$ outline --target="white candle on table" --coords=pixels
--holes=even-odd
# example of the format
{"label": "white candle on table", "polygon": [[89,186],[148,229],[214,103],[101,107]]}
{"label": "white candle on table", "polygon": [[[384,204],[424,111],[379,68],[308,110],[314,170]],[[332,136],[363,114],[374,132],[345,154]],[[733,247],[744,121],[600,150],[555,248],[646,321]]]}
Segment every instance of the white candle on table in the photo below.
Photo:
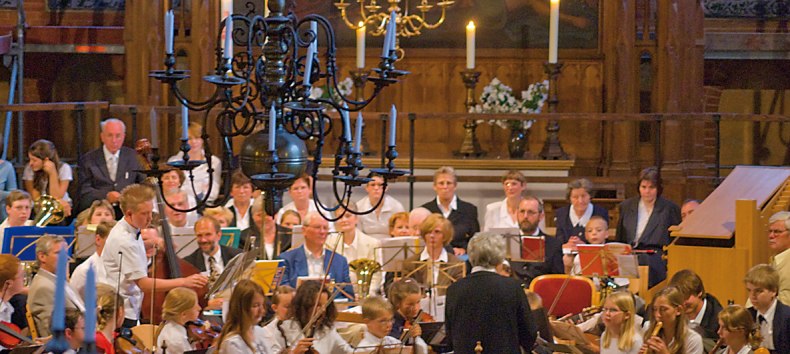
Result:
{"label": "white candle on table", "polygon": [[344,131],[344,135],[343,136],[345,141],[350,143],[351,141],[351,131],[350,122],[347,103],[343,102],[343,109],[340,110]]}
{"label": "white candle on table", "polygon": [[559,10],[560,0],[550,0],[550,15],[549,38],[549,52],[548,59],[549,63],[557,63],[558,51],[558,37],[559,15]]}
{"label": "white candle on table", "polygon": [[228,16],[225,21],[225,38],[223,56],[224,59],[229,59],[232,57],[233,49],[233,43],[232,39],[233,25],[232,17]]}
{"label": "white candle on table", "polygon": [[174,15],[172,10],[168,10],[165,15],[165,38],[166,54],[173,54],[173,44],[174,38],[173,40],[174,30]]}
{"label": "white candle on table", "polygon": [[357,68],[361,69],[365,68],[365,47],[366,27],[363,22],[359,21],[359,27],[356,31],[356,62]]}
{"label": "white candle on table", "polygon": [[189,114],[189,110],[187,106],[186,105],[182,105],[182,111],[181,115],[182,121],[182,140],[188,140],[188,136]]}
{"label": "white candle on table", "polygon": [[275,137],[276,117],[277,115],[275,105],[273,102],[270,109],[269,122],[269,128],[268,151],[275,151]]}
{"label": "white candle on table", "polygon": [[476,30],[475,25],[473,21],[469,21],[468,25],[466,27],[466,69],[475,69],[475,34]]}
{"label": "white candle on table", "polygon": [[312,69],[313,59],[317,50],[317,23],[314,21],[310,21],[310,29],[316,36],[315,40],[308,45],[307,54],[305,60],[304,84],[310,84],[310,78]]}
{"label": "white candle on table", "polygon": [[358,114],[356,122],[355,132],[354,147],[354,152],[359,153],[361,152],[362,128],[363,126],[363,116],[361,110]]}
{"label": "white candle on table", "polygon": [[396,130],[396,125],[397,111],[395,106],[394,103],[391,107],[390,113],[388,119],[389,117],[389,145],[387,145],[391,147],[395,146]]}

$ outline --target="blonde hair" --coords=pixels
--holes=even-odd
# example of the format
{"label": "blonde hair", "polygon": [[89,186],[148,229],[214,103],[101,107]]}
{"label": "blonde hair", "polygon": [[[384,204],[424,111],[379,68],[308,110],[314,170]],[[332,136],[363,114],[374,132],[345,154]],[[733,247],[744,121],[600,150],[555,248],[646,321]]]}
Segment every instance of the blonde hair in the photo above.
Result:
{"label": "blonde hair", "polygon": [[719,311],[718,318],[722,323],[725,330],[732,332],[738,329],[743,330],[746,341],[754,348],[759,347],[763,339],[760,332],[760,327],[756,325],[751,314],[743,307],[739,305],[731,305]]}
{"label": "blonde hair", "polygon": [[218,220],[220,216],[229,222],[233,219],[233,213],[227,208],[220,206],[206,209],[203,213],[203,216],[209,216],[214,218]]}
{"label": "blonde hair", "polygon": [[135,212],[138,210],[140,204],[144,202],[151,201],[155,198],[155,192],[151,187],[140,184],[133,184],[124,188],[121,193],[120,200],[120,205],[123,213],[125,214],[130,211]]}
{"label": "blonde hair", "polygon": [[[657,293],[653,298],[651,303],[651,307],[653,310],[650,314],[650,328],[644,333],[652,333],[658,322],[655,317],[655,304],[658,298],[664,298],[669,302],[671,307],[681,308],[685,299],[684,294],[677,288],[673,286],[668,286]],[[673,354],[681,352],[687,335],[687,321],[683,310],[679,308],[675,323],[674,340],[672,345],[667,344],[669,352]]]}
{"label": "blonde hair", "polygon": [[106,239],[113,228],[116,224],[117,222],[113,220],[111,221],[103,221],[99,223],[96,227],[96,235],[100,237],[102,239]]}
{"label": "blonde hair", "polygon": [[281,301],[281,297],[284,295],[294,294],[296,290],[292,287],[288,285],[282,285],[277,287],[276,287],[272,295],[271,301],[273,305],[279,305]]}
{"label": "blonde hair", "polygon": [[[634,326],[635,307],[632,295],[627,292],[616,292],[607,297],[604,303],[611,301],[620,311],[624,313],[624,320],[619,331],[616,335],[618,339],[617,347],[621,351],[626,352],[632,349],[636,332]],[[613,333],[607,327],[602,335],[602,348],[610,348]]]}
{"label": "blonde hair", "polygon": [[443,244],[446,245],[449,243],[453,236],[454,231],[452,223],[448,220],[441,215],[443,214],[433,213],[424,220],[420,226],[420,233],[422,238],[424,239],[426,235],[432,231],[437,227],[441,227],[443,235]]}
{"label": "blonde hair", "polygon": [[118,315],[119,309],[123,309],[123,299],[120,294],[116,293],[115,289],[111,286],[103,283],[98,283],[96,286],[96,297],[97,295],[96,304],[97,308],[96,313],[97,319],[97,330],[101,330],[105,328],[107,324],[118,316],[123,316],[122,314]]}
{"label": "blonde hair", "polygon": [[162,319],[164,320],[175,321],[183,312],[194,308],[198,301],[196,292],[192,289],[181,287],[170,290],[166,296],[162,308]]}
{"label": "blonde hair", "polygon": [[390,286],[388,293],[388,298],[391,303],[395,308],[399,308],[402,301],[411,295],[418,294],[422,295],[422,290],[418,283],[410,278],[406,278],[398,281],[393,282]]}
{"label": "blonde hair", "polygon": [[363,300],[361,305],[362,307],[362,315],[363,319],[373,320],[380,317],[388,314],[391,315],[393,314],[393,307],[388,301],[381,297],[377,296],[372,296]]}
{"label": "blonde hair", "polygon": [[763,288],[777,294],[779,286],[779,276],[774,268],[767,264],[758,264],[750,269],[747,273],[744,279],[744,283],[750,283],[756,286]]}

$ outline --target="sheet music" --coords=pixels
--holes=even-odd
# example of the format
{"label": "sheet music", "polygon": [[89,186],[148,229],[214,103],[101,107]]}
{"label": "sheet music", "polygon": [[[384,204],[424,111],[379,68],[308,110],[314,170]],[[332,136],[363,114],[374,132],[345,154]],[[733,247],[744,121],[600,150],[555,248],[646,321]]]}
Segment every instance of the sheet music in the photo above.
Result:
{"label": "sheet music", "polygon": [[376,253],[377,257],[376,261],[382,264],[382,272],[400,272],[403,268],[403,261],[414,255],[421,251],[423,244],[422,238],[415,236],[404,236],[385,239],[380,239],[381,247],[377,248]]}
{"label": "sheet music", "polygon": [[639,278],[638,265],[638,258],[634,255],[619,255],[617,256],[619,275],[620,277],[633,278]]}

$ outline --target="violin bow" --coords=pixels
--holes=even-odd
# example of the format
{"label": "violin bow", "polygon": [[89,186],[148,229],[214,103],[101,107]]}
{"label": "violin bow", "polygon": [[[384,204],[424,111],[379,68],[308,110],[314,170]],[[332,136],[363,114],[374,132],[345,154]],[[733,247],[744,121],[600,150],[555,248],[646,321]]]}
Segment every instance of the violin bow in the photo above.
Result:
{"label": "violin bow", "polygon": [[[312,336],[307,336],[306,331],[309,327],[313,325],[317,318],[321,314],[316,312],[319,306],[319,301],[321,296],[329,274],[328,274],[336,254],[335,250],[336,250],[340,242],[343,238],[341,234],[337,239],[331,251],[332,251],[323,276],[321,282],[319,290],[316,296],[312,312],[311,320],[308,323],[302,330],[303,335],[305,335],[307,339]],[[331,301],[333,301],[333,297],[328,299],[327,304]],[[333,290],[333,295],[335,292]]]}

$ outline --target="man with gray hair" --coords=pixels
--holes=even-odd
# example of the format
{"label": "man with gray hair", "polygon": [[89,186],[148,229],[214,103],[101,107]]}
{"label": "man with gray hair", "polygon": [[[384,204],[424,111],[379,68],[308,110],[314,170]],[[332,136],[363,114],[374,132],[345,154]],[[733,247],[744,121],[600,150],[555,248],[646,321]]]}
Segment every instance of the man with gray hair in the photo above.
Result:
{"label": "man with gray hair", "polygon": [[774,214],[769,218],[768,237],[769,247],[777,254],[772,257],[770,264],[777,272],[779,276],[779,286],[778,297],[781,302],[785,304],[790,304],[790,230],[790,212],[786,211],[782,211]]}
{"label": "man with gray hair", "polygon": [[480,341],[484,352],[495,353],[520,353],[522,348],[526,353],[531,351],[537,336],[537,326],[531,319],[531,312],[526,295],[518,280],[501,276],[496,273],[497,267],[501,267],[505,256],[505,241],[503,237],[493,233],[483,232],[477,234],[469,241],[467,250],[472,267],[472,274],[455,282],[448,288],[445,314],[447,335],[455,354],[474,353],[476,342]]}
{"label": "man with gray hair", "polygon": [[120,197],[120,191],[131,184],[140,183],[144,180],[144,175],[136,171],[141,169],[137,159],[135,150],[128,147],[123,146],[126,130],[124,122],[116,118],[109,118],[100,123],[102,146],[83,155],[78,164],[78,194],[77,213],[90,207],[91,203],[96,200],[106,199],[115,206],[117,219],[121,218],[123,214],[117,205]]}

